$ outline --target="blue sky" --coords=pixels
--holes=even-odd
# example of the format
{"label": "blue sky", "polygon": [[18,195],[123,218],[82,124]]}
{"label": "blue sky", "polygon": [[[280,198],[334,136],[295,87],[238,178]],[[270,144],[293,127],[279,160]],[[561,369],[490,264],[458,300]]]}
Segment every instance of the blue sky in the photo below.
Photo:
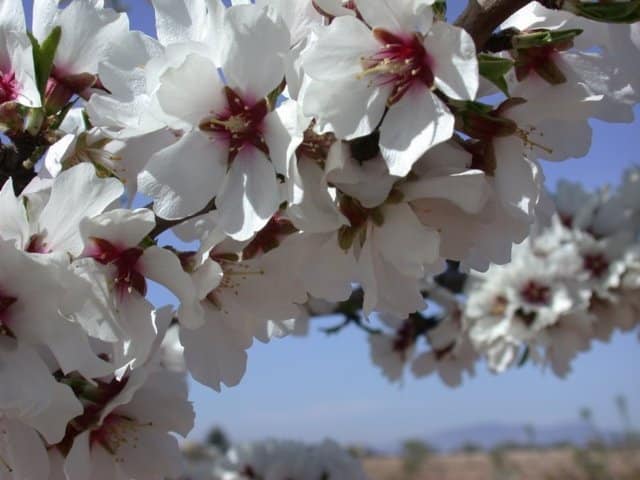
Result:
{"label": "blue sky", "polygon": [[[315,319],[310,337],[282,339],[268,345],[258,344],[250,349],[247,373],[240,386],[217,393],[192,382],[191,394],[197,413],[197,425],[191,437],[200,438],[212,425],[223,425],[236,441],[270,436],[314,440],[330,436],[342,441],[386,445],[400,439],[490,421],[520,424],[529,423],[544,425],[577,420],[579,407],[592,407],[597,422],[604,427],[617,428],[619,424],[612,398],[620,394],[627,396],[635,425],[640,427],[640,346],[636,335],[616,335],[610,344],[596,343],[591,351],[578,357],[574,364],[574,372],[565,380],[559,380],[551,374],[530,366],[498,376],[488,373],[483,365],[478,365],[478,375],[457,389],[449,389],[436,378],[417,380],[407,377],[402,387],[389,384],[371,363],[366,340],[361,332],[351,329],[331,338],[317,331],[317,325],[331,324],[332,320]],[[612,125],[595,122],[593,147],[588,157],[544,166],[548,184],[552,189],[559,178],[577,180],[591,187],[617,183],[623,169],[640,160],[640,124]],[[153,33],[152,12],[145,0],[130,0],[132,28]],[[455,2],[449,6],[452,17],[460,10],[460,2]],[[161,294],[153,299],[159,303],[168,301]],[[30,10],[31,0],[25,0],[26,9]]]}

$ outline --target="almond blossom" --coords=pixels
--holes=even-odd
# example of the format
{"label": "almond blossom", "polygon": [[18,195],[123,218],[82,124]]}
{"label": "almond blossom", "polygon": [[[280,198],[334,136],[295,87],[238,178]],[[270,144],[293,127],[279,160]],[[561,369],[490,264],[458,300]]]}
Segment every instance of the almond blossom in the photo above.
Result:
{"label": "almond blossom", "polygon": [[439,97],[431,91],[437,89],[454,99],[474,99],[478,86],[477,67],[473,42],[465,31],[440,21],[433,21],[431,8],[425,5],[417,6],[412,2],[399,2],[361,0],[355,3],[363,21],[350,16],[337,17],[304,56],[303,67],[310,80],[304,90],[302,99],[305,114],[317,117],[320,132],[333,131],[339,138],[350,139],[370,134],[380,126],[380,149],[392,175],[406,175],[415,161],[431,147],[449,139],[453,133],[453,117]]}

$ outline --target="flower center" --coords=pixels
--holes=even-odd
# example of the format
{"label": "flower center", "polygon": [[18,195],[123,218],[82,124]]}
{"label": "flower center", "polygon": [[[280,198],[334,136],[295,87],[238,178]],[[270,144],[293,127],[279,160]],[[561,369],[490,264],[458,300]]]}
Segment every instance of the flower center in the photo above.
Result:
{"label": "flower center", "polygon": [[601,253],[593,253],[591,254],[587,254],[583,256],[583,264],[584,268],[588,271],[595,277],[601,277],[608,271],[609,267],[609,262],[605,256]]}
{"label": "flower center", "polygon": [[545,285],[532,280],[531,280],[525,284],[520,291],[521,297],[527,302],[531,304],[544,305],[549,305],[550,299],[551,289]]}
{"label": "flower center", "polygon": [[8,319],[8,312],[11,307],[17,302],[17,298],[4,294],[0,291],[0,336],[8,336],[12,337],[14,336],[10,329],[7,325]]}
{"label": "flower center", "polygon": [[91,443],[98,443],[113,456],[117,455],[119,449],[123,446],[131,443],[133,448],[136,448],[138,439],[137,433],[140,428],[152,426],[152,423],[141,424],[127,417],[115,414],[111,414],[105,418],[104,422],[98,429],[91,432]]}
{"label": "flower center", "polygon": [[7,102],[16,100],[18,97],[19,90],[17,81],[14,72],[3,72],[0,68],[0,104]]}
{"label": "flower center", "polygon": [[45,241],[44,235],[39,235],[35,234],[31,236],[29,243],[26,248],[26,251],[30,253],[34,253],[45,254],[53,252],[49,247]]}
{"label": "flower center", "polygon": [[201,122],[200,129],[211,134],[217,139],[227,142],[229,146],[229,155],[228,162],[231,163],[243,148],[253,146],[268,155],[269,151],[263,132],[263,125],[264,119],[269,112],[268,101],[263,99],[252,105],[248,103],[231,88],[225,86],[224,91],[227,101],[227,109],[221,114],[207,118]]}
{"label": "flower center", "polygon": [[404,358],[408,350],[415,344],[417,333],[414,323],[411,319],[407,319],[397,331],[392,343],[392,350]]}
{"label": "flower center", "polygon": [[313,124],[303,133],[303,140],[297,149],[296,152],[299,158],[306,157],[315,160],[324,161],[327,157],[331,146],[337,141],[335,135],[331,133],[321,134],[314,133]]}
{"label": "flower center", "polygon": [[143,249],[136,247],[122,249],[103,239],[91,237],[92,246],[88,249],[87,254],[101,264],[114,266],[116,270],[114,281],[118,291],[122,296],[126,293],[131,294],[135,289],[140,295],[145,296],[147,290],[146,279],[139,270],[138,262],[143,253]]}
{"label": "flower center", "polygon": [[231,291],[234,296],[238,297],[240,293],[239,289],[243,281],[245,281],[250,277],[264,275],[265,271],[261,269],[254,269],[251,265],[237,261],[237,256],[233,254],[219,254],[212,251],[209,258],[219,263],[223,273],[222,279],[217,287],[206,296],[207,300],[216,308],[226,314],[230,312],[225,308],[224,303],[220,298],[219,294],[225,289]]}
{"label": "flower center", "polygon": [[434,85],[434,76],[432,68],[433,61],[422,44],[422,38],[417,33],[405,38],[398,36],[383,29],[377,28],[372,31],[374,36],[383,46],[378,52],[370,57],[361,57],[362,71],[357,78],[373,76],[371,83],[381,86],[392,86],[392,91],[387,101],[389,106],[399,101],[410,88],[417,82],[424,84],[428,89]]}
{"label": "flower center", "polygon": [[243,260],[247,260],[253,258],[262,253],[265,253],[278,247],[284,238],[298,231],[292,223],[288,219],[283,217],[278,213],[271,218],[267,224],[261,231],[257,233],[253,240],[244,248],[242,256]]}

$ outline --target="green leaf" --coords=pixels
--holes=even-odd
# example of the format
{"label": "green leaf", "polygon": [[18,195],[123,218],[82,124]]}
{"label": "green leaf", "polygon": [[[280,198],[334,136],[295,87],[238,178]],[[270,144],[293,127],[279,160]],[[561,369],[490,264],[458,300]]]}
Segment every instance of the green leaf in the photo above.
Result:
{"label": "green leaf", "polygon": [[634,23],[640,20],[640,0],[620,1],[608,3],[597,3],[576,1],[565,4],[564,8],[575,14],[598,22],[617,23]]}
{"label": "green leaf", "polygon": [[513,67],[514,63],[512,60],[499,57],[495,57],[487,54],[480,54],[478,57],[480,75],[490,81],[500,89],[505,95],[509,96],[508,87],[507,83],[504,77]]}
{"label": "green leaf", "polygon": [[436,0],[432,7],[434,15],[435,18],[439,20],[444,21],[446,20],[447,6],[446,0]]}
{"label": "green leaf", "polygon": [[61,37],[61,29],[58,25],[51,32],[41,45],[32,34],[29,34],[33,48],[33,53],[37,85],[43,99],[45,94],[46,85],[52,70],[56,51]]}

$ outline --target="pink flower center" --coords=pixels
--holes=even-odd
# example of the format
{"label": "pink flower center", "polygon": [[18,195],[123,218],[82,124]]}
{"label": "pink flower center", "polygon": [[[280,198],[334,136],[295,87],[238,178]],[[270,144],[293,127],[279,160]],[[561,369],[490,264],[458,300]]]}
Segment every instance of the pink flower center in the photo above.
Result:
{"label": "pink flower center", "polygon": [[40,235],[33,235],[30,239],[29,243],[26,248],[26,251],[30,253],[34,253],[45,254],[53,252],[48,246],[45,241],[44,236]]}
{"label": "pink flower center", "polygon": [[204,120],[200,125],[201,130],[212,133],[215,138],[227,142],[229,146],[229,163],[231,163],[243,148],[253,146],[268,155],[269,151],[264,135],[264,119],[269,112],[269,107],[266,99],[262,99],[256,103],[248,102],[229,87],[225,87],[224,91],[227,99],[227,108],[223,113]]}
{"label": "pink flower center", "polygon": [[17,100],[19,92],[19,87],[15,75],[15,73],[10,71],[5,73],[0,69],[0,104],[7,102]]}
{"label": "pink flower center", "polygon": [[431,89],[434,83],[433,62],[423,45],[421,37],[417,34],[406,37],[402,37],[376,27],[373,31],[374,36],[383,46],[377,53],[370,57],[363,57],[361,61],[363,70],[359,77],[374,76],[372,83],[382,86],[392,86],[392,91],[387,101],[388,106],[398,102],[414,84],[420,83]]}
{"label": "pink flower center", "polygon": [[113,456],[117,456],[118,452],[122,446],[129,444],[135,449],[138,438],[137,432],[140,428],[145,427],[152,426],[152,423],[142,424],[137,422],[127,417],[116,414],[110,414],[105,419],[102,425],[98,429],[91,432],[90,440],[91,444],[98,443]]}
{"label": "pink flower center", "polygon": [[593,253],[591,254],[587,254],[583,256],[583,264],[584,268],[588,271],[595,277],[601,277],[608,271],[609,267],[609,262],[607,258],[601,253]]}
{"label": "pink flower center", "polygon": [[85,253],[103,265],[110,265],[115,267],[116,272],[114,280],[118,291],[120,295],[131,294],[135,289],[140,295],[145,296],[147,291],[147,286],[145,277],[140,271],[139,260],[143,253],[143,249],[138,247],[126,248],[119,248],[105,239],[95,238],[91,238],[92,244]]}
{"label": "pink flower center", "polygon": [[525,284],[520,291],[521,297],[527,302],[531,304],[543,305],[547,305],[550,303],[551,289],[545,285],[532,280],[531,280]]}

